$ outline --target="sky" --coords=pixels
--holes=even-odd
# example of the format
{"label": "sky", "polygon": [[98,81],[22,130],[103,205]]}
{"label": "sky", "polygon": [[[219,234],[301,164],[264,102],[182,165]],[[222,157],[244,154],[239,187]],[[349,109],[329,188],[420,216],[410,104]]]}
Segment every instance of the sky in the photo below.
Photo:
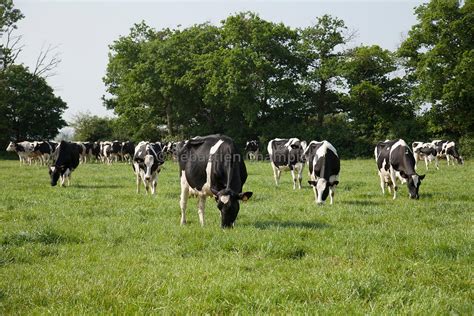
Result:
{"label": "sky", "polygon": [[208,22],[217,25],[228,16],[243,11],[257,12],[264,20],[283,23],[292,27],[303,27],[314,25],[317,17],[326,14],[343,19],[350,30],[358,32],[356,37],[348,46],[377,44],[386,49],[394,50],[399,46],[402,40],[416,20],[412,10],[423,2],[410,0],[392,1],[377,0],[367,1],[336,0],[330,1],[264,1],[238,1],[234,0],[208,1],[189,0],[185,1],[114,1],[110,0],[96,1],[65,0],[61,1],[25,0],[15,0],[15,5],[26,17],[18,23],[17,35],[22,35],[23,50],[17,61],[33,68],[40,51],[51,45],[60,54],[61,62],[55,70],[56,75],[46,79],[56,92],[69,106],[64,115],[66,121],[71,121],[77,113],[88,113],[101,116],[113,116],[113,112],[105,109],[100,98],[105,94],[105,87],[102,81],[108,61],[108,46],[121,35],[127,35],[132,25],[143,20],[156,29],[192,26],[194,24]]}

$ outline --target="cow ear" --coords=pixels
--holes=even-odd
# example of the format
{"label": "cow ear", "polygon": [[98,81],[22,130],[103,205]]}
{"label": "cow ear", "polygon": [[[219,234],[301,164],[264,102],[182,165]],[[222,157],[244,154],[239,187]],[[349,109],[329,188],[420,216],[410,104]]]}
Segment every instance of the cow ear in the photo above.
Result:
{"label": "cow ear", "polygon": [[425,175],[420,175],[419,178],[421,180],[423,180],[425,177]]}
{"label": "cow ear", "polygon": [[210,189],[211,191],[216,197],[217,198],[219,191],[211,187]]}
{"label": "cow ear", "polygon": [[246,200],[250,199],[253,194],[253,192],[244,192],[239,194],[239,199],[243,201],[248,201]]}
{"label": "cow ear", "polygon": [[407,174],[403,171],[399,171],[401,177],[406,178],[404,179],[408,179],[408,178]]}
{"label": "cow ear", "polygon": [[316,186],[317,184],[317,182],[316,181],[312,181],[308,180],[308,183],[312,186]]}

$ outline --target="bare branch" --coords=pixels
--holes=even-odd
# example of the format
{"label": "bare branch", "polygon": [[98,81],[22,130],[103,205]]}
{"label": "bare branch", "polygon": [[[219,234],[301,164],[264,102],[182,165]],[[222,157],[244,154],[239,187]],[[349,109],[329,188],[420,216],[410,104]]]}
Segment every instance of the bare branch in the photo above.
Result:
{"label": "bare branch", "polygon": [[[47,78],[57,74],[51,71],[58,66],[61,61],[59,52],[57,52],[58,46],[48,45],[45,51],[43,46],[37,59],[33,73],[33,75],[41,76]],[[53,55],[49,57],[52,53]]]}

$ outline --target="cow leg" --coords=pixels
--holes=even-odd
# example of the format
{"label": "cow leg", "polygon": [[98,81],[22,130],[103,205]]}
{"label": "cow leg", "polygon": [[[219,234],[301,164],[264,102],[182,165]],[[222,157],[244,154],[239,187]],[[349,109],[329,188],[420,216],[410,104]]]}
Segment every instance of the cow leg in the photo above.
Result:
{"label": "cow leg", "polygon": [[330,186],[329,191],[330,189],[330,195],[329,193],[330,199],[330,205],[333,205],[335,190],[336,186]]}
{"label": "cow leg", "polygon": [[396,171],[391,168],[390,169],[390,176],[393,187],[393,200],[395,200],[396,199],[397,191],[398,188],[396,182]]}
{"label": "cow leg", "polygon": [[313,189],[315,200],[316,205],[318,202],[318,192],[316,186],[313,186]]}
{"label": "cow leg", "polygon": [[198,213],[201,226],[204,226],[205,209],[206,199],[207,197],[205,196],[199,195],[198,200],[199,198],[198,205]]}
{"label": "cow leg", "polygon": [[435,158],[435,165],[437,170],[439,170],[439,160],[437,156]]}
{"label": "cow leg", "polygon": [[294,191],[296,189],[296,185],[297,179],[295,174],[295,170],[293,169],[292,168],[291,173],[293,181],[293,187]]}
{"label": "cow leg", "polygon": [[428,156],[425,156],[424,161],[425,159],[425,165],[427,171],[428,169]]}
{"label": "cow leg", "polygon": [[303,188],[302,187],[302,179],[303,165],[298,171],[298,181],[299,189]]}
{"label": "cow leg", "polygon": [[181,218],[181,225],[185,225],[186,223],[186,211],[187,203],[189,196],[189,187],[188,185],[183,171],[181,178],[181,193],[180,198]]}
{"label": "cow leg", "polygon": [[273,162],[272,163],[271,162],[272,166],[273,169],[275,182],[277,186],[279,185],[279,181],[281,173],[281,171],[277,168]]}
{"label": "cow leg", "polygon": [[450,164],[450,155],[447,154],[446,156],[447,162],[448,167]]}
{"label": "cow leg", "polygon": [[385,193],[385,183],[384,176],[379,172],[380,182],[380,184],[382,191],[383,196]]}
{"label": "cow leg", "polygon": [[151,187],[152,195],[156,195],[157,179],[157,174],[155,173],[152,177],[151,183]]}

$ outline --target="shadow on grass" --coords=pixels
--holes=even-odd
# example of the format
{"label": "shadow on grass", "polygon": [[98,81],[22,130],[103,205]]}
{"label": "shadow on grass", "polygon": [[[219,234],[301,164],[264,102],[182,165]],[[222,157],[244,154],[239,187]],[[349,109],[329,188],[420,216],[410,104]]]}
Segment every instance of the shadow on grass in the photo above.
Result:
{"label": "shadow on grass", "polygon": [[303,221],[258,221],[250,225],[258,229],[264,229],[287,228],[299,228],[315,230],[316,229],[323,229],[331,227],[331,226],[325,223]]}
{"label": "shadow on grass", "polygon": [[365,206],[378,205],[385,204],[379,201],[369,200],[350,200],[348,201],[342,201],[339,203],[343,204],[352,205]]}
{"label": "shadow on grass", "polygon": [[114,184],[91,184],[93,185],[85,184],[77,184],[75,185],[70,186],[72,187],[82,189],[109,189],[122,188],[125,186]]}

